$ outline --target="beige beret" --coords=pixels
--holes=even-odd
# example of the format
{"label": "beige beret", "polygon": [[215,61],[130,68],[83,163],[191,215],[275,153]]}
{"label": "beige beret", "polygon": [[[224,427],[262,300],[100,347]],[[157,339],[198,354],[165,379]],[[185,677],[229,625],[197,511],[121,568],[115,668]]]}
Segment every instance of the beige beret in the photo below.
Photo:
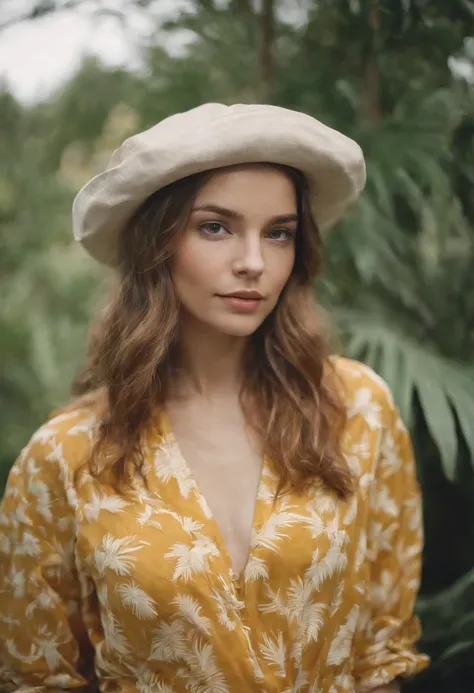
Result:
{"label": "beige beret", "polygon": [[112,267],[117,263],[116,243],[120,231],[138,208],[151,194],[173,182],[192,174],[231,165],[260,162],[284,164],[300,170],[307,178],[314,217],[320,229],[325,230],[340,218],[351,201],[355,199],[364,187],[366,175],[362,150],[356,142],[306,114],[270,105],[226,105],[211,103],[169,117],[147,130],[129,138],[114,152],[106,169],[91,179],[76,196],[72,210],[74,236],[96,260]]}

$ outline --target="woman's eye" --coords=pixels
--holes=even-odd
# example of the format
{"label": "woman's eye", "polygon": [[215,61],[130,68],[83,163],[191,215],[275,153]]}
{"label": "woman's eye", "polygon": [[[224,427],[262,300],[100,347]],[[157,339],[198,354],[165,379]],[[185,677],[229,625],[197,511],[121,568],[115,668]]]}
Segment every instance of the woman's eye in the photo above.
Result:
{"label": "woman's eye", "polygon": [[225,227],[221,223],[217,222],[207,222],[200,225],[199,228],[201,230],[205,233],[209,235],[221,235],[221,232],[226,232]]}
{"label": "woman's eye", "polygon": [[273,240],[281,241],[285,241],[290,240],[294,238],[294,233],[287,229],[277,229],[270,230],[269,237]]}

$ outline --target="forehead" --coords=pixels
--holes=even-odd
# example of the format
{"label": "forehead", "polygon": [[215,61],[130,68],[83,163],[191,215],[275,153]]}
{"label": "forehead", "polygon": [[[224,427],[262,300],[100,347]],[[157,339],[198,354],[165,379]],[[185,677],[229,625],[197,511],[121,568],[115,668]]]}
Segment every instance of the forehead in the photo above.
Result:
{"label": "forehead", "polygon": [[213,204],[227,205],[260,203],[260,205],[271,206],[275,213],[285,214],[295,210],[296,206],[296,193],[295,184],[286,172],[270,164],[247,164],[219,169],[212,173],[198,193],[195,200],[197,204]]}

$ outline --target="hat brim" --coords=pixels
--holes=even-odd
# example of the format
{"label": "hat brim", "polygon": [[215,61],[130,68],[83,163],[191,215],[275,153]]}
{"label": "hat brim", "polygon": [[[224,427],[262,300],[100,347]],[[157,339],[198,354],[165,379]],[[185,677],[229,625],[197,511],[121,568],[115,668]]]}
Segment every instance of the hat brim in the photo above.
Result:
{"label": "hat brim", "polygon": [[[118,263],[117,240],[124,227],[136,211],[151,194],[175,181],[197,173],[234,165],[263,162],[288,165],[302,172],[307,181],[312,212],[319,228],[324,231],[337,222],[365,186],[366,172],[362,150],[356,142],[305,114],[273,106],[223,106],[219,104],[208,104],[193,110],[201,112],[200,117],[192,119],[192,111],[172,116],[154,127],[127,140],[114,154],[107,169],[90,180],[77,195],[73,205],[73,225],[75,237],[97,261],[113,267]],[[219,107],[217,112],[202,113],[206,107]]]}

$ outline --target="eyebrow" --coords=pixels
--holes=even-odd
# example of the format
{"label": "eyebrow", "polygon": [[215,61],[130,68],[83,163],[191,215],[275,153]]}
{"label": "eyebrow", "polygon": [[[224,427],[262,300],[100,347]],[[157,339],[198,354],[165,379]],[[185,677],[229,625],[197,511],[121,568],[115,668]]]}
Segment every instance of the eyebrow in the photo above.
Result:
{"label": "eyebrow", "polygon": [[[244,216],[240,213],[217,205],[210,204],[192,208],[192,213],[202,211],[211,212],[230,219],[241,220]],[[278,223],[298,222],[298,216],[295,212],[290,214],[280,215],[271,218],[268,222],[273,224]]]}

